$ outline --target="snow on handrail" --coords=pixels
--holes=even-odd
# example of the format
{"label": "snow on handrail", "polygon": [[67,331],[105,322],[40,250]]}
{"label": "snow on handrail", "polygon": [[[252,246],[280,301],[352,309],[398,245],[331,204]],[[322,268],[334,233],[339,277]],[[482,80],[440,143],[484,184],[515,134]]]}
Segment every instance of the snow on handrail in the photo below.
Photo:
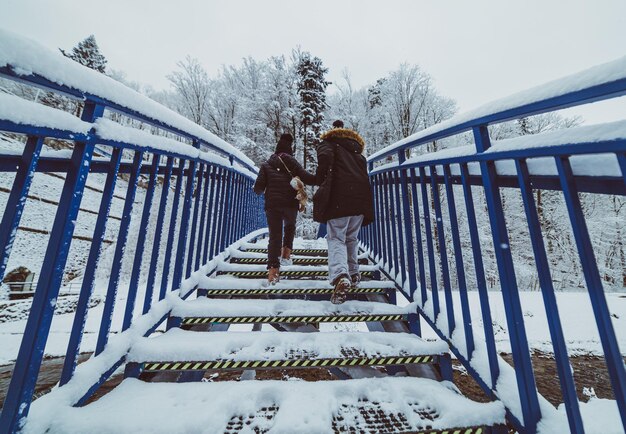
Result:
{"label": "snow on handrail", "polygon": [[153,124],[162,128],[169,129],[197,140],[216,150],[232,156],[252,171],[256,170],[255,163],[239,150],[205,129],[179,114],[128,87],[112,78],[79,64],[57,52],[53,51],[30,39],[0,28],[0,75],[8,75],[44,87],[65,92],[75,97],[98,99],[112,109]]}
{"label": "snow on handrail", "polygon": [[513,119],[584,104],[626,94],[626,56],[610,62],[595,66],[577,73],[558,79],[489,103],[418,132],[380,150],[368,157],[368,162],[373,163],[402,150],[471,130],[475,126],[485,125],[502,122]]}

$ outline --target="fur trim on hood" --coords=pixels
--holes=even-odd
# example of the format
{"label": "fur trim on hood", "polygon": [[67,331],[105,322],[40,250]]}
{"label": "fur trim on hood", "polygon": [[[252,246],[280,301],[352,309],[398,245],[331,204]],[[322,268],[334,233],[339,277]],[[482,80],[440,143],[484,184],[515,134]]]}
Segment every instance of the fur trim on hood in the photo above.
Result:
{"label": "fur trim on hood", "polygon": [[360,145],[361,149],[361,154],[365,148],[365,143],[362,137],[355,131],[350,129],[344,128],[334,128],[322,134],[321,137],[322,140],[343,139],[350,139],[356,141]]}

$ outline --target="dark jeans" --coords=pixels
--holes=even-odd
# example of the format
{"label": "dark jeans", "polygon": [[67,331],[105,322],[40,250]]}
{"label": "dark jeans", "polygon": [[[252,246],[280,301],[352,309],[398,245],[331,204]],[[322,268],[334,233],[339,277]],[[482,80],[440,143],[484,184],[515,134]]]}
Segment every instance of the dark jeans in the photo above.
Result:
{"label": "dark jeans", "polygon": [[[293,248],[293,242],[295,234],[297,212],[299,211],[295,208],[276,208],[266,210],[267,221],[269,232],[268,255],[268,268],[280,268],[280,262],[279,258],[281,254],[281,247]],[[283,234],[284,227],[284,236]]]}

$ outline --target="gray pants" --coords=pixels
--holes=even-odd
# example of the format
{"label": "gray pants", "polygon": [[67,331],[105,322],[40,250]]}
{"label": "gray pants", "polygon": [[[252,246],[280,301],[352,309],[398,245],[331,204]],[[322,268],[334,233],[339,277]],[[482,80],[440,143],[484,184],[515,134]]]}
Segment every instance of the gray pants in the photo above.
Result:
{"label": "gray pants", "polygon": [[329,261],[329,278],[332,284],[339,276],[345,275],[347,277],[358,273],[359,268],[358,261],[358,241],[357,237],[364,218],[363,215],[332,219],[327,221],[328,263]]}

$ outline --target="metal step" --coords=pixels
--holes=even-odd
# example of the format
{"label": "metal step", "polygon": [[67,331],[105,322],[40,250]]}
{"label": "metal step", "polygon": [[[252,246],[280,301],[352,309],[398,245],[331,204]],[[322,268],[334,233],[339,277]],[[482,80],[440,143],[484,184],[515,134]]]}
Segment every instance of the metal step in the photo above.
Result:
{"label": "metal step", "polygon": [[[280,279],[328,279],[328,270],[317,270],[309,271],[302,269],[304,270],[280,270]],[[220,270],[216,272],[217,276],[226,276],[226,275],[239,278],[250,279],[258,279],[267,277],[267,271],[260,270],[248,271]],[[376,271],[363,271],[360,273],[362,279],[369,279],[376,280],[380,279],[380,272]]]}
{"label": "metal step", "polygon": [[319,315],[297,316],[282,315],[270,316],[220,316],[204,317],[200,316],[186,317],[181,318],[177,317],[171,317],[169,321],[170,327],[179,327],[186,329],[199,325],[228,323],[226,324],[255,324],[259,323],[264,324],[295,323],[307,324],[328,323],[361,322],[379,322],[402,321],[408,321],[408,314],[384,315],[371,315],[349,314],[347,315]]}
{"label": "metal step", "polygon": [[[441,383],[430,380],[408,377],[397,378],[389,377],[357,380],[309,382],[305,381],[259,381],[172,383],[151,383],[127,379],[114,391],[103,396],[96,405],[74,408],[79,425],[70,425],[62,418],[50,418],[49,432],[128,432],[128,422],[126,418],[115,417],[116,414],[133,415],[133,425],[145,432],[215,432],[224,433],[309,432],[355,433],[494,434],[507,433],[503,426],[505,411],[500,402],[478,403],[459,395]],[[186,419],[157,417],[153,414],[169,414],[182,404],[185,408],[185,414],[195,415]],[[150,402],[150,411],[145,411],[146,402]]]}
{"label": "metal step", "polygon": [[[333,292],[333,288],[276,288],[271,286],[266,288],[244,289],[208,289],[198,288],[198,296],[228,296],[251,297],[276,296],[321,296],[325,295],[330,296]],[[387,295],[391,292],[395,291],[395,288],[379,288],[373,287],[371,288],[350,288],[346,291],[349,295],[370,294],[380,294]]]}
{"label": "metal step", "polygon": [[[262,265],[267,265],[267,258],[261,257],[231,257],[229,262],[235,264]],[[328,265],[328,259],[321,257],[310,257],[306,258],[292,258],[293,265]],[[358,259],[359,264],[366,265],[368,264],[368,260],[365,258]]]}
{"label": "metal step", "polygon": [[[295,249],[290,253],[297,256],[310,256],[327,257],[328,253],[327,249]],[[266,254],[268,253],[267,248],[254,248],[250,249],[246,249],[242,251],[254,253],[259,253]]]}

